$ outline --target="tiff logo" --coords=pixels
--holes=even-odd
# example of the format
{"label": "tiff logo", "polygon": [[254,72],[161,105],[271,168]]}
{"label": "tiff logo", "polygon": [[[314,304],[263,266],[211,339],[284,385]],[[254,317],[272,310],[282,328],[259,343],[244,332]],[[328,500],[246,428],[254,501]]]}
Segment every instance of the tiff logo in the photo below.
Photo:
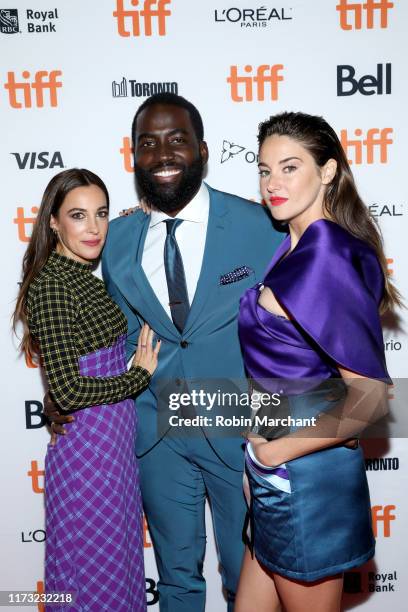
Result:
{"label": "tiff logo", "polygon": [[[32,108],[32,99],[31,90],[35,90],[35,105],[40,108],[44,107],[44,92],[48,89],[50,106],[55,108],[58,104],[57,99],[57,90],[62,87],[62,81],[57,81],[57,77],[61,76],[62,72],[58,70],[54,70],[50,72],[40,70],[35,73],[34,82],[20,82],[16,81],[15,72],[7,72],[8,79],[4,87],[8,91],[10,107],[18,109],[23,108]],[[23,79],[28,80],[31,75],[29,71],[23,71],[22,74]],[[23,102],[19,101],[17,95],[19,91],[23,91]]]}
{"label": "tiff logo", "polygon": [[[273,101],[278,100],[278,83],[284,80],[283,75],[279,73],[285,68],[282,64],[277,64],[273,65],[261,65],[257,67],[255,76],[238,76],[238,66],[234,65],[230,67],[230,75],[226,80],[230,85],[231,97],[234,102],[251,102],[254,98],[254,88],[257,101],[265,101],[265,95],[266,85],[268,85],[269,93],[269,99]],[[252,65],[245,65],[244,70],[248,75],[252,73],[253,69]]]}
{"label": "tiff logo", "polygon": [[123,146],[119,150],[123,157],[124,168],[127,172],[132,173],[134,172],[134,168],[133,161],[134,150],[131,143],[131,139],[128,137],[123,137]]}
{"label": "tiff logo", "polygon": [[388,505],[384,506],[376,505],[371,508],[372,513],[372,517],[373,531],[375,537],[378,537],[378,528],[380,521],[383,525],[383,533],[384,537],[390,537],[391,533],[391,521],[394,521],[396,518],[395,514],[391,514],[391,510],[392,511],[396,509],[396,505]]}
{"label": "tiff logo", "polygon": [[[166,9],[166,5],[171,4],[171,0],[143,0],[143,9],[124,9],[124,0],[116,0],[116,10],[112,13],[117,20],[118,32],[121,37],[137,36],[141,36],[141,20],[143,23],[145,36],[152,36],[153,32],[153,17],[157,22],[157,29],[159,37],[166,35],[166,18],[171,15],[171,11]],[[130,4],[135,8],[140,4],[139,0],[130,0]],[[131,24],[131,30],[129,31],[126,26]]]}
{"label": "tiff logo", "polygon": [[27,225],[31,227],[31,231],[36,219],[36,214],[37,216],[39,210],[37,206],[32,206],[31,211],[35,216],[33,217],[26,217],[24,211],[24,207],[17,207],[17,216],[13,219],[13,223],[17,225],[18,233],[18,239],[22,242],[29,242],[31,237],[31,232],[28,236],[26,233],[26,227]]}
{"label": "tiff logo", "polygon": [[[394,3],[387,0],[366,0],[366,2],[355,2],[348,0],[340,0],[335,9],[339,12],[340,20],[340,27],[344,30],[350,30],[354,29],[359,30],[363,28],[363,13],[365,16],[365,25],[367,29],[371,29],[375,28],[375,15],[378,15],[379,19],[377,23],[383,29],[388,27],[388,11],[393,8]],[[351,24],[348,17],[352,18]]]}
{"label": "tiff logo", "polygon": [[[379,152],[379,163],[387,163],[388,159],[388,146],[394,142],[390,136],[394,133],[392,128],[385,128],[381,129],[375,128],[368,129],[364,139],[362,130],[358,128],[353,131],[356,138],[350,140],[346,129],[341,130],[340,135],[341,143],[346,154],[349,158],[351,148],[354,150],[354,160],[348,159],[349,164],[355,163],[356,165],[366,163],[371,164],[375,163],[375,152]],[[365,148],[365,162],[363,159],[363,151]]]}
{"label": "tiff logo", "polygon": [[[37,460],[33,460],[31,463],[31,470],[27,471],[27,475],[31,478],[32,490],[35,494],[40,494],[44,493],[45,470],[39,469]],[[40,478],[42,478],[42,481],[40,485]]]}

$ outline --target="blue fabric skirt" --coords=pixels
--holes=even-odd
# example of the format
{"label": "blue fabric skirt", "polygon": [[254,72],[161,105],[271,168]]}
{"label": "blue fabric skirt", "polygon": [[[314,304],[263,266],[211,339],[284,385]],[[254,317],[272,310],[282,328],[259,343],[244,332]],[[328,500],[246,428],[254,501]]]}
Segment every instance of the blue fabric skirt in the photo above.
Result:
{"label": "blue fabric skirt", "polygon": [[251,530],[251,545],[258,561],[271,571],[289,578],[310,582],[334,575],[364,563],[374,555],[375,541],[372,530],[370,501],[362,448],[351,449],[344,446],[331,447],[291,461],[277,468],[266,467],[257,462],[248,442],[246,453],[246,473],[248,477],[251,497],[249,515]]}

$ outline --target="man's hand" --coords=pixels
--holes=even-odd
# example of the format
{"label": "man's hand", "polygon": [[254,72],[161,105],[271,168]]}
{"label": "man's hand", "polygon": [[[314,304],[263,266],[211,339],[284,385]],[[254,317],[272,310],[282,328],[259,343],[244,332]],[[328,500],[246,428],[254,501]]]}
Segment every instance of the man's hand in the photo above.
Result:
{"label": "man's hand", "polygon": [[70,415],[61,415],[58,410],[56,404],[52,400],[50,396],[49,392],[47,392],[43,399],[44,413],[48,419],[51,424],[51,440],[50,442],[53,447],[56,443],[57,439],[57,434],[62,435],[66,435],[67,432],[63,426],[65,424],[71,422],[75,420],[74,416]]}
{"label": "man's hand", "polygon": [[119,216],[128,216],[140,209],[146,214],[149,215],[151,212],[151,208],[150,206],[144,198],[142,198],[138,205],[127,209],[122,209],[124,210],[120,211]]}

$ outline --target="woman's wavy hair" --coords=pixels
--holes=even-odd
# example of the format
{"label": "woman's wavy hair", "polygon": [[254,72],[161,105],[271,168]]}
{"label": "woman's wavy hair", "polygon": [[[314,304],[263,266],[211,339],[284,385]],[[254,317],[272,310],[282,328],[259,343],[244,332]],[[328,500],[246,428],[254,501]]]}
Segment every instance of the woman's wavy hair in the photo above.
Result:
{"label": "woman's wavy hair", "polygon": [[13,329],[16,334],[17,323],[22,322],[23,332],[20,347],[29,359],[35,359],[39,353],[28,327],[26,309],[26,300],[29,286],[45,265],[52,251],[56,248],[58,239],[50,226],[51,216],[57,217],[60,208],[67,194],[75,188],[95,185],[101,189],[105,195],[108,207],[109,207],[109,194],[103,181],[94,173],[86,169],[72,168],[57,174],[49,182],[45,190],[29,244],[23,258],[22,271],[22,278],[14,312],[12,317]]}
{"label": "woman's wavy hair", "polygon": [[356,237],[362,240],[372,247],[378,258],[384,277],[384,294],[380,307],[381,312],[402,305],[402,298],[390,279],[387,270],[387,262],[384,252],[382,235],[377,223],[372,217],[359,195],[354,180],[347,158],[340,141],[335,132],[327,122],[321,117],[298,112],[286,112],[272,116],[259,124],[258,141],[260,148],[267,137],[275,135],[290,137],[304,146],[313,157],[318,167],[322,168],[329,159],[334,159],[337,163],[337,169],[334,178],[326,188],[324,199],[324,208],[328,218],[333,220]]}

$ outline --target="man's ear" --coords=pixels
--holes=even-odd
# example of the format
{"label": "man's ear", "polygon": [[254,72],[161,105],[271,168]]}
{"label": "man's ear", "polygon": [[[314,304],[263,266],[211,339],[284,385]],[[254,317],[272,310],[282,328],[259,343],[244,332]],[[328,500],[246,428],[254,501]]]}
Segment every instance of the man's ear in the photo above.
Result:
{"label": "man's ear", "polygon": [[325,186],[326,185],[330,184],[332,180],[333,180],[337,170],[337,161],[333,159],[329,159],[323,167],[322,166],[321,173],[322,182]]}
{"label": "man's ear", "polygon": [[201,141],[199,145],[200,152],[202,160],[204,165],[208,162],[209,157],[209,153],[207,144],[205,141]]}

